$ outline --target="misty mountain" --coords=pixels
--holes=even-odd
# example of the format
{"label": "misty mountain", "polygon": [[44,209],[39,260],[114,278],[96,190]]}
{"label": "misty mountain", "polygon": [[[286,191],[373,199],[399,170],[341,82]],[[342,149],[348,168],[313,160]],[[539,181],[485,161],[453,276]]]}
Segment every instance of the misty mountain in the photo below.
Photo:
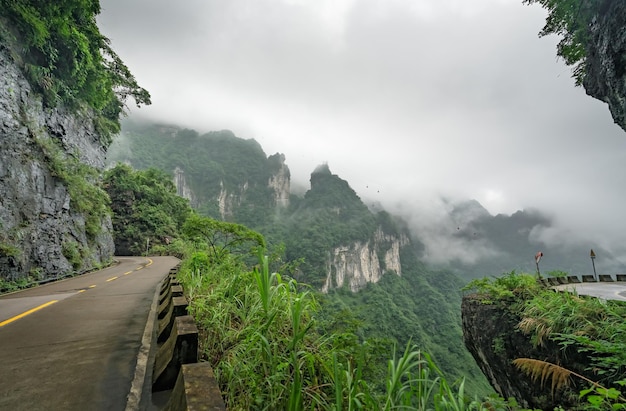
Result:
{"label": "misty mountain", "polygon": [[[592,273],[589,251],[593,248],[597,256],[596,267],[599,272],[612,273],[623,271],[623,264],[608,251],[595,244],[578,241],[553,229],[555,216],[548,215],[537,209],[520,210],[510,215],[492,215],[476,200],[455,201],[442,198],[440,216],[436,219],[422,216],[420,210],[407,205],[401,210],[387,213],[380,204],[370,205],[370,214],[349,183],[332,174],[327,164],[321,165],[311,173],[310,188],[291,187],[289,168],[283,154],[266,155],[259,143],[252,139],[241,139],[228,130],[210,132],[201,135],[195,131],[175,126],[140,122],[128,119],[123,122],[123,134],[116,139],[108,153],[108,163],[125,162],[137,168],[157,167],[175,176],[179,194],[189,199],[192,206],[203,215],[247,225],[264,233],[270,242],[285,242],[291,245],[285,252],[291,258],[298,258],[297,254],[307,249],[308,280],[317,285],[322,285],[326,263],[321,255],[331,249],[351,242],[365,240],[382,220],[389,219],[406,228],[413,247],[424,261],[437,269],[448,269],[465,279],[498,275],[509,271],[536,272],[534,255],[540,251],[544,253],[540,266],[541,272],[564,271],[574,275]],[[330,235],[331,227],[352,227],[338,230],[342,235]],[[313,226],[326,233],[320,237]],[[289,235],[296,232],[308,235]]]}
{"label": "misty mountain", "polygon": [[599,257],[596,265],[598,270],[605,273],[618,271],[623,268],[620,262],[608,251],[592,243],[573,242],[568,238],[550,238],[549,234],[553,225],[553,218],[536,209],[520,210],[510,215],[500,214],[493,216],[475,200],[452,203],[449,215],[452,229],[439,234],[450,236],[450,242],[471,249],[482,250],[481,256],[472,262],[459,258],[435,265],[449,268],[464,278],[473,278],[487,276],[498,276],[505,272],[513,270],[532,273],[536,272],[535,254],[540,251],[544,254],[539,264],[540,272],[545,275],[553,271],[563,271],[573,275],[589,274],[593,272],[590,257],[591,247]]}

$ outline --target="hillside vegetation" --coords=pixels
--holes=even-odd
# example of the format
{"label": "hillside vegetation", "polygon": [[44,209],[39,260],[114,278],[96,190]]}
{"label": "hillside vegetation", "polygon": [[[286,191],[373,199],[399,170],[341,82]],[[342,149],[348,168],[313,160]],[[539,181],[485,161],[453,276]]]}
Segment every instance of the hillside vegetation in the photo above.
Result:
{"label": "hillside vegetation", "polygon": [[596,298],[580,296],[567,292],[556,292],[537,283],[536,276],[512,272],[494,280],[486,279],[472,281],[466,288],[476,293],[465,297],[463,307],[465,340],[480,366],[500,389],[500,395],[517,395],[519,401],[543,409],[552,409],[559,406],[569,409],[626,409],[626,397],[621,392],[626,384],[626,304],[619,301],[607,301]]}
{"label": "hillside vegetation", "polygon": [[[363,257],[368,265],[372,254],[381,262],[381,282],[368,284],[354,295],[347,282],[337,288],[334,279],[327,295],[321,296],[322,308],[320,315],[333,316],[338,311],[349,312],[354,323],[360,325],[354,330],[360,342],[373,341],[387,353],[411,343],[430,353],[443,371],[455,379],[468,375],[466,386],[481,394],[491,391],[484,378],[463,346],[459,312],[462,282],[447,270],[432,271],[419,261],[420,242],[411,237],[404,221],[384,211],[371,212],[349,184],[331,171],[325,163],[311,172],[310,189],[302,196],[290,195],[288,206],[279,206],[274,199],[274,192],[267,183],[280,167],[275,161],[279,155],[267,156],[256,141],[238,138],[228,131],[212,132],[201,135],[191,130],[170,126],[124,122],[124,135],[111,148],[109,161],[126,161],[138,168],[153,167],[162,169],[172,177],[176,169],[183,170],[186,184],[192,189],[191,201],[197,214],[246,226],[264,235],[270,255],[274,256],[272,268],[319,292],[341,266],[329,266],[331,253],[352,262],[346,264],[346,276],[359,274],[348,270],[369,269],[355,267]],[[401,274],[384,267],[385,256],[393,240],[399,246],[398,261],[402,268]],[[219,198],[232,198],[232,211],[223,215],[219,211]],[[377,359],[377,368],[385,370],[385,356]]]}

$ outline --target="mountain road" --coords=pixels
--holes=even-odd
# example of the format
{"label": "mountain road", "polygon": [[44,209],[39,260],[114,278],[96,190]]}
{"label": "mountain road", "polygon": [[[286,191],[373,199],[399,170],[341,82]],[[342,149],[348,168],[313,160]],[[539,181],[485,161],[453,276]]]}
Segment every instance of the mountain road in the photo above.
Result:
{"label": "mountain road", "polygon": [[142,367],[140,350],[145,346],[148,320],[159,283],[180,260],[173,257],[118,257],[118,263],[111,267],[76,277],[6,295],[0,297],[0,410],[126,410],[138,383],[140,392],[144,382],[137,383],[137,370]]}
{"label": "mountain road", "polygon": [[587,283],[574,283],[555,286],[553,288],[557,290],[565,290],[576,293],[580,295],[585,295],[607,300],[626,301],[626,282],[591,282]]}

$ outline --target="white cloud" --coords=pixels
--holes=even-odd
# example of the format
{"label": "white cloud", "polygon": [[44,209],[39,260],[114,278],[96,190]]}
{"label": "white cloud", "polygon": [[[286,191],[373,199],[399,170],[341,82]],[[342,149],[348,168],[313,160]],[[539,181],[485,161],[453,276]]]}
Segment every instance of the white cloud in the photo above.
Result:
{"label": "white cloud", "polygon": [[134,73],[139,83],[151,91],[154,105],[140,111],[144,115],[204,131],[228,128],[244,138],[256,138],[268,153],[284,152],[294,180],[306,183],[314,166],[327,161],[333,171],[348,181],[359,194],[388,205],[401,200],[410,205],[431,192],[449,197],[478,199],[493,212],[511,212],[521,208],[535,207],[557,215],[561,234],[569,236],[584,235],[613,245],[623,243],[626,223],[622,216],[626,135],[612,123],[607,107],[575,87],[568,68],[554,57],[557,38],[537,38],[546,14],[539,6],[523,6],[520,0],[233,0],[139,1],[101,0],[103,12],[99,22],[105,35]]}

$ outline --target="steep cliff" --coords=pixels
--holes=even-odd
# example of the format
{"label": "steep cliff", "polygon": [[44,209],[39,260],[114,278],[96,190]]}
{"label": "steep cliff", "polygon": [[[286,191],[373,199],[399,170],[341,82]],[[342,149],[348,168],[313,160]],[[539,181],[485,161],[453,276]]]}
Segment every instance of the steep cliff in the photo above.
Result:
{"label": "steep cliff", "polygon": [[70,112],[62,107],[45,108],[40,95],[35,93],[5,46],[0,46],[0,276],[13,281],[30,275],[36,278],[52,277],[74,271],[80,271],[111,260],[114,250],[110,229],[110,218],[102,208],[87,210],[83,201],[90,195],[100,195],[93,183],[98,170],[104,166],[105,147],[94,127],[93,117],[88,109],[78,113]]}
{"label": "steep cliff", "polygon": [[322,288],[322,292],[327,292],[331,289],[338,288],[348,285],[352,292],[357,292],[369,283],[377,283],[385,273],[390,273],[401,275],[400,249],[409,244],[409,239],[405,234],[395,235],[385,234],[380,226],[370,240],[364,243],[358,241],[348,246],[336,247],[329,252],[328,258],[326,279]]}
{"label": "steep cliff", "polygon": [[285,155],[280,152],[268,157],[268,161],[270,162],[272,171],[267,185],[274,191],[274,203],[278,208],[283,209],[289,206],[290,188],[290,179],[291,175],[288,167],[285,162]]}
{"label": "steep cliff", "polygon": [[589,39],[587,45],[587,54],[585,68],[585,75],[583,84],[587,94],[608,104],[611,113],[614,120],[622,129],[626,130],[626,31],[624,30],[626,22],[626,2],[618,0],[605,0],[598,2],[597,14],[593,17],[589,26]]}

